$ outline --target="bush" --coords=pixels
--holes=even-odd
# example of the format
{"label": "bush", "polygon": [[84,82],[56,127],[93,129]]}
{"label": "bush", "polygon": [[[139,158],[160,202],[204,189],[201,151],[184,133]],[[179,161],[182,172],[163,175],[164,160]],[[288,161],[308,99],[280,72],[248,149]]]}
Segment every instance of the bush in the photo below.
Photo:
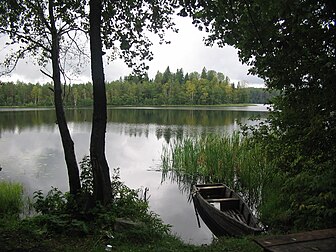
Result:
{"label": "bush", "polygon": [[[336,225],[336,179],[335,155],[320,154],[321,149],[305,145],[299,135],[294,136],[291,142],[287,141],[284,134],[275,127],[265,125],[257,128],[252,129],[254,139],[259,142],[263,146],[265,155],[275,164],[270,175],[269,183],[266,183],[263,194],[262,203],[260,210],[263,221],[273,228],[285,231],[309,230],[333,227]],[[311,152],[305,151],[305,148],[310,148]],[[332,147],[329,152],[333,152]]]}
{"label": "bush", "polygon": [[154,240],[167,234],[170,228],[160,220],[157,215],[149,211],[148,203],[138,197],[138,191],[128,188],[125,184],[120,181],[119,169],[115,169],[113,174],[111,186],[113,193],[113,201],[108,206],[103,206],[97,202],[88,208],[86,202],[88,195],[92,195],[92,167],[89,157],[85,156],[80,164],[82,171],[81,175],[82,189],[82,193],[76,196],[76,200],[68,193],[63,193],[56,188],[52,188],[45,197],[42,191],[38,191],[34,193],[34,197],[35,201],[34,206],[37,212],[42,214],[35,217],[33,221],[39,226],[43,226],[47,232],[52,232],[70,234],[110,234],[114,232],[114,223],[117,218],[122,218],[131,220],[138,223],[143,223],[146,225],[140,225],[138,230],[131,230],[113,235],[113,236],[132,241],[136,243],[149,242]]}

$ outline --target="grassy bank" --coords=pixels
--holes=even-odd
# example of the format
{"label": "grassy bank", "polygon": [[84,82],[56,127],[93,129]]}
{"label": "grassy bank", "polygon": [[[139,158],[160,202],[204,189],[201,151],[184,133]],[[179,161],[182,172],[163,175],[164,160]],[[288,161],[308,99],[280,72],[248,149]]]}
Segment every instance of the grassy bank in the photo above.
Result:
{"label": "grassy bank", "polygon": [[221,251],[234,252],[260,252],[263,250],[252,241],[252,237],[244,238],[223,238],[215,241],[210,245],[206,245],[198,246],[186,244],[179,239],[171,235],[165,235],[159,239],[155,239],[148,241],[143,241],[141,238],[137,239],[133,236],[141,236],[141,230],[136,234],[129,232],[120,233],[112,239],[104,234],[82,235],[77,235],[51,234],[43,231],[42,227],[32,225],[29,221],[13,223],[11,220],[11,226],[4,227],[3,223],[0,226],[0,237],[1,251],[79,251],[106,251],[107,244],[113,247],[111,251],[157,251],[172,251],[199,252],[208,251],[217,252]]}
{"label": "grassy bank", "polygon": [[[252,237],[239,239],[227,238],[216,240],[210,245],[197,246],[186,244],[169,232],[169,226],[165,225],[156,214],[149,212],[147,203],[137,197],[137,192],[115,181],[120,196],[108,208],[96,207],[90,212],[77,211],[79,205],[75,205],[67,193],[64,194],[55,188],[50,191],[47,195],[43,195],[40,191],[35,193],[35,197],[33,205],[38,215],[24,219],[20,219],[18,214],[23,211],[22,192],[23,187],[16,183],[0,182],[1,211],[0,220],[0,237],[1,251],[105,251],[107,245],[112,245],[112,251],[212,251],[230,251],[234,252],[243,251],[262,251],[252,240]],[[135,226],[124,228],[116,228],[115,224],[118,217],[133,221]]]}

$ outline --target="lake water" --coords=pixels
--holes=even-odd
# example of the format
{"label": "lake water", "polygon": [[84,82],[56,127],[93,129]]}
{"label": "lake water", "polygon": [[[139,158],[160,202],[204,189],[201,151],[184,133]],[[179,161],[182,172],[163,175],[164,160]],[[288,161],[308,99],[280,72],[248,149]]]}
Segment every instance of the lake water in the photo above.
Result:
{"label": "lake water", "polygon": [[[221,134],[228,134],[239,127],[239,123],[251,123],[248,118],[258,116],[265,118],[267,114],[266,106],[258,105],[245,107],[178,107],[160,108],[148,107],[126,108],[109,108],[106,138],[106,155],[111,169],[119,167],[122,181],[130,187],[135,189],[148,187],[150,209],[159,215],[165,223],[172,225],[172,232],[188,243],[199,244],[211,243],[212,235],[203,222],[198,229],[193,205],[188,200],[188,193],[181,192],[177,183],[169,179],[162,182],[162,175],[160,171],[162,148],[177,138],[192,137],[210,133]],[[20,181],[24,184],[28,195],[37,190],[49,191],[52,186],[64,191],[68,191],[68,180],[61,142],[57,126],[55,122],[55,114],[53,109],[0,109],[0,168],[0,180]],[[68,123],[75,145],[78,162],[89,153],[89,146],[92,109],[72,109],[66,111]]]}

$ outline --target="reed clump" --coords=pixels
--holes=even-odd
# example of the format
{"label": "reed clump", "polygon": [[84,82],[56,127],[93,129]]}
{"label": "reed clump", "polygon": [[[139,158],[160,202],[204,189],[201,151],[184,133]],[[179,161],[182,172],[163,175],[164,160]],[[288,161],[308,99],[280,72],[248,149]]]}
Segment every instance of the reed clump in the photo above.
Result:
{"label": "reed clump", "polygon": [[23,187],[20,183],[4,181],[0,181],[0,217],[10,216],[12,215],[16,215],[18,216],[21,212],[23,208],[24,205],[23,200]]}
{"label": "reed clump", "polygon": [[231,135],[226,135],[222,136],[216,135],[208,135],[193,139],[191,138],[177,140],[164,148],[162,159],[163,163],[163,173],[172,172],[181,176],[187,176],[192,177],[195,183],[200,181],[210,183],[215,183],[217,182],[224,183],[243,195],[249,205],[255,207],[260,203],[262,190],[263,186],[271,175],[272,167],[272,163],[264,153],[262,146],[251,137],[242,135],[236,132]]}

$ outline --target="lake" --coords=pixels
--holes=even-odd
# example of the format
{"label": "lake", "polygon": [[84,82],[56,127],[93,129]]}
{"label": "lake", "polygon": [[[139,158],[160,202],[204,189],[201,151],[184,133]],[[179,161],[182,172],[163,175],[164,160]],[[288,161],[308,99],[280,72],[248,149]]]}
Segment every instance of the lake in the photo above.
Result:
{"label": "lake", "polygon": [[[121,107],[109,108],[106,138],[106,155],[112,172],[113,168],[120,168],[121,179],[128,186],[134,189],[141,188],[150,188],[148,193],[150,209],[159,215],[165,223],[172,225],[172,232],[181,238],[186,242],[196,244],[209,244],[212,240],[212,234],[203,223],[198,227],[193,205],[188,201],[188,193],[180,191],[177,183],[170,179],[163,181],[160,170],[162,149],[177,138],[194,137],[204,134],[228,134],[239,128],[239,123],[252,123],[248,118],[259,116],[263,119],[267,114],[267,108],[261,104],[256,106],[238,107],[140,107],[133,108]],[[54,110],[50,109],[9,109],[1,108],[0,113],[0,168],[0,180],[18,181],[24,184],[27,194],[30,195],[37,190],[49,191],[52,186],[64,191],[68,191],[68,181],[63,152]],[[92,109],[68,109],[66,113],[69,128],[75,144],[77,160],[80,161],[85,155],[89,154],[89,147]]]}

